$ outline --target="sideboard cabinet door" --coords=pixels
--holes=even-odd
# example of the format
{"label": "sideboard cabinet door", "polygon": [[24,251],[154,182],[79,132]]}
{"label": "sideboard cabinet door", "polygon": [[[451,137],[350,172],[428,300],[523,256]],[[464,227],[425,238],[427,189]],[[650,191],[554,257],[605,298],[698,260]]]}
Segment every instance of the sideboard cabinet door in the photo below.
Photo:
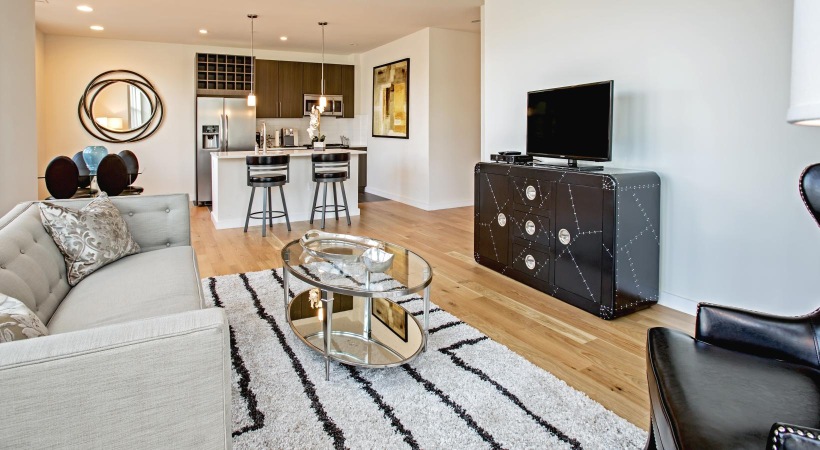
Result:
{"label": "sideboard cabinet door", "polygon": [[510,203],[508,182],[509,178],[504,175],[485,173],[479,173],[479,221],[478,228],[479,232],[478,247],[477,251],[480,257],[489,259],[507,265],[509,260],[509,228],[512,223],[510,215]]}
{"label": "sideboard cabinet door", "polygon": [[603,191],[599,188],[558,183],[555,222],[555,243],[554,286],[596,303],[601,302],[601,285],[603,241]]}

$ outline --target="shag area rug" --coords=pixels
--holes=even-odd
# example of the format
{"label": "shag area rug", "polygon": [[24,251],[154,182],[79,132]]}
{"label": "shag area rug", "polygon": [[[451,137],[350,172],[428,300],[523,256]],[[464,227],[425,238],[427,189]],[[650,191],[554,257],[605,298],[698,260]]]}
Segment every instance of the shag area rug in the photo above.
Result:
{"label": "shag area rug", "polygon": [[[450,314],[431,304],[429,349],[410,364],[388,369],[365,369],[332,363],[330,381],[325,381],[324,358],[301,342],[287,323],[283,302],[282,269],[215,277],[203,280],[204,292],[216,307],[225,308],[229,322],[233,370],[233,440],[236,449],[276,448],[281,449],[417,449],[547,448],[602,449],[643,448],[646,433],[560,380]],[[418,295],[403,298],[400,303],[413,314],[420,315],[424,304]],[[290,297],[310,288],[290,276]],[[312,277],[333,277],[315,267],[301,266]]]}

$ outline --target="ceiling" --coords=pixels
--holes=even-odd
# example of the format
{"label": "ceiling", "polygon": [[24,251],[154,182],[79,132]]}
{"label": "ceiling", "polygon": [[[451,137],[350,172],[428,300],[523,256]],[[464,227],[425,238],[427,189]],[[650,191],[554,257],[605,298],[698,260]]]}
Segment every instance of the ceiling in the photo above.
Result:
{"label": "ceiling", "polygon": [[[256,48],[287,51],[321,52],[321,32],[318,21],[326,21],[326,53],[347,54],[364,52],[427,27],[434,27],[474,32],[478,33],[481,0],[36,0],[36,21],[39,31],[51,34],[214,46],[250,48],[250,21],[246,14],[257,13],[254,37]],[[75,9],[79,4],[94,7],[94,12],[84,13]],[[90,25],[102,25],[105,31],[91,31]],[[280,41],[280,36],[288,36],[287,42]],[[208,34],[200,34],[198,30],[208,29]]]}

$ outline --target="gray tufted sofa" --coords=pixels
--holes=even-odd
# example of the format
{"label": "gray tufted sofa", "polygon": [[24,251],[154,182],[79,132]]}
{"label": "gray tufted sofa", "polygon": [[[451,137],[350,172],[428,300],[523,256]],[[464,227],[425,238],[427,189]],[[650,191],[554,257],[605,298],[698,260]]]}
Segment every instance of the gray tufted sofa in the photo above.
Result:
{"label": "gray tufted sofa", "polygon": [[[48,326],[50,336],[0,344],[0,381],[3,415],[0,425],[1,447],[14,448],[229,448],[231,444],[231,394],[229,330],[223,310],[205,306],[190,234],[189,202],[187,194],[112,198],[142,251],[102,268],[71,289],[67,283],[64,258],[41,224],[37,203],[22,203],[0,219],[0,292],[23,301]],[[78,209],[91,200],[56,201],[56,203]]]}

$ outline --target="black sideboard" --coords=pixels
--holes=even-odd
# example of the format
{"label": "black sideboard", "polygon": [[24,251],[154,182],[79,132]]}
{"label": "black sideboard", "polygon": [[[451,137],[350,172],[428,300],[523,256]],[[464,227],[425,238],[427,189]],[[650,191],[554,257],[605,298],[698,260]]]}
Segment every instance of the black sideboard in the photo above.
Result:
{"label": "black sideboard", "polygon": [[478,263],[602,318],[613,319],[656,304],[659,294],[660,180],[655,172],[613,169],[591,172],[583,172],[554,168],[487,163],[478,163],[475,168],[475,259]]}

